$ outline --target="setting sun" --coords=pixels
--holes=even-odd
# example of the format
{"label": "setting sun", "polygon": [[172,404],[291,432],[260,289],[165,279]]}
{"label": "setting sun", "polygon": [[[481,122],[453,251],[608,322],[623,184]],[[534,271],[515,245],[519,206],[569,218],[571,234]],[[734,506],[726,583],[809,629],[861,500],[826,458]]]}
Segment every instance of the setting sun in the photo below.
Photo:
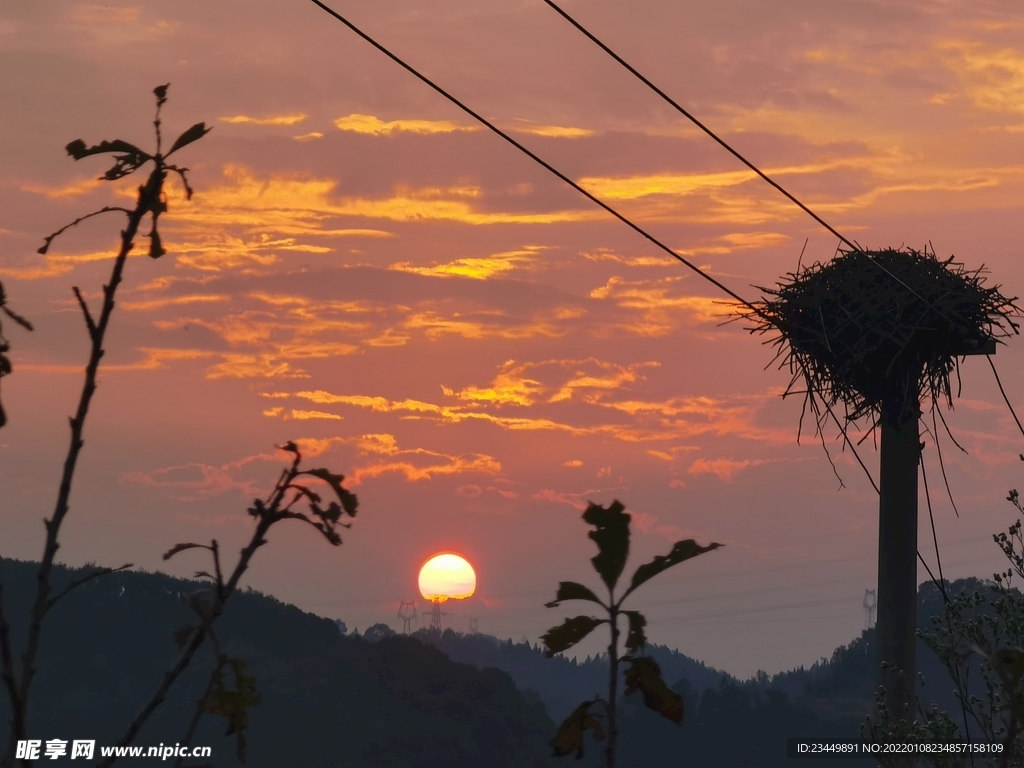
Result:
{"label": "setting sun", "polygon": [[439,554],[429,559],[421,568],[418,580],[419,590],[424,598],[433,602],[443,602],[450,599],[464,599],[472,596],[476,588],[476,575],[474,569],[465,558],[454,554]]}

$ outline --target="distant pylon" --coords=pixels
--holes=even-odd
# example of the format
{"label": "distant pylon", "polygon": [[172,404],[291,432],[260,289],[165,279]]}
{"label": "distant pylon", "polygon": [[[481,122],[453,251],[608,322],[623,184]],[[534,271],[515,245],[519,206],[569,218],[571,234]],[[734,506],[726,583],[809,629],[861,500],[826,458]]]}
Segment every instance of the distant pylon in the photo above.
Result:
{"label": "distant pylon", "polygon": [[469,629],[472,634],[478,634],[478,618],[470,618],[469,623]]}
{"label": "distant pylon", "polygon": [[415,605],[415,601],[400,601],[400,606],[398,612],[398,616],[403,622],[403,628],[402,633],[408,635],[411,628],[411,622],[417,618],[417,614]]}
{"label": "distant pylon", "polygon": [[863,605],[865,612],[865,630],[875,627],[875,620],[877,601],[876,590],[865,590]]}
{"label": "distant pylon", "polygon": [[441,600],[435,599],[431,601],[432,607],[430,629],[433,630],[441,631],[441,617],[442,613],[441,608]]}

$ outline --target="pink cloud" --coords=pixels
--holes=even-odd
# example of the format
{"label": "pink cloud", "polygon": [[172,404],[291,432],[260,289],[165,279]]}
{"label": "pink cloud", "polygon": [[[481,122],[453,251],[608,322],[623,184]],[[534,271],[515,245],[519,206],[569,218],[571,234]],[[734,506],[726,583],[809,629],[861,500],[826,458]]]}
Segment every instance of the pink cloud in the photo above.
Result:
{"label": "pink cloud", "polygon": [[692,464],[688,471],[691,475],[714,474],[721,480],[726,481],[730,480],[739,472],[749,467],[766,463],[766,460],[749,460],[737,461],[723,458],[714,460],[698,459]]}

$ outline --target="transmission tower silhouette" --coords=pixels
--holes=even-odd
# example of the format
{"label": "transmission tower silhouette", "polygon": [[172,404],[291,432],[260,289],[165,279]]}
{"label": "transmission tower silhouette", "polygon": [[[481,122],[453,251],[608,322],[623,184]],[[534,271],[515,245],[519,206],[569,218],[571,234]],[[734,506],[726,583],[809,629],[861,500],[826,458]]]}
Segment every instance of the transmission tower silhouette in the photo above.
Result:
{"label": "transmission tower silhouette", "polygon": [[865,611],[865,630],[873,628],[875,624],[876,609],[877,603],[876,590],[867,590],[866,588],[863,600],[863,607]]}
{"label": "transmission tower silhouette", "polygon": [[415,605],[415,601],[400,601],[400,606],[398,612],[398,616],[403,622],[403,628],[402,633],[406,635],[410,634],[411,626],[411,622],[417,619],[417,613]]}
{"label": "transmission tower silhouette", "polygon": [[431,614],[430,629],[440,632],[442,631],[441,616],[449,614],[441,610],[443,600],[435,599],[431,600]]}

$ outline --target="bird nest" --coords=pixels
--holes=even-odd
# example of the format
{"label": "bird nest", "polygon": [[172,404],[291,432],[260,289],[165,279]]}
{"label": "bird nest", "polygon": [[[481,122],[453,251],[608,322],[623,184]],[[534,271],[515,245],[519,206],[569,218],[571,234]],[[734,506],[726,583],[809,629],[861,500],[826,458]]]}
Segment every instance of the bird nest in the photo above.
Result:
{"label": "bird nest", "polygon": [[981,269],[971,272],[952,260],[939,261],[933,252],[891,248],[877,251],[842,250],[827,264],[818,263],[788,275],[789,280],[773,289],[759,288],[765,296],[739,313],[752,322],[751,333],[777,333],[766,342],[775,345],[780,366],[794,374],[785,394],[795,394],[794,386],[802,380],[813,408],[816,394],[829,406],[844,404],[848,422],[867,416],[876,419],[883,406],[915,409],[927,398],[934,404],[941,398],[952,407],[950,378],[961,356],[994,352],[996,339],[1018,333],[1020,309],[996,287],[985,287]]}

